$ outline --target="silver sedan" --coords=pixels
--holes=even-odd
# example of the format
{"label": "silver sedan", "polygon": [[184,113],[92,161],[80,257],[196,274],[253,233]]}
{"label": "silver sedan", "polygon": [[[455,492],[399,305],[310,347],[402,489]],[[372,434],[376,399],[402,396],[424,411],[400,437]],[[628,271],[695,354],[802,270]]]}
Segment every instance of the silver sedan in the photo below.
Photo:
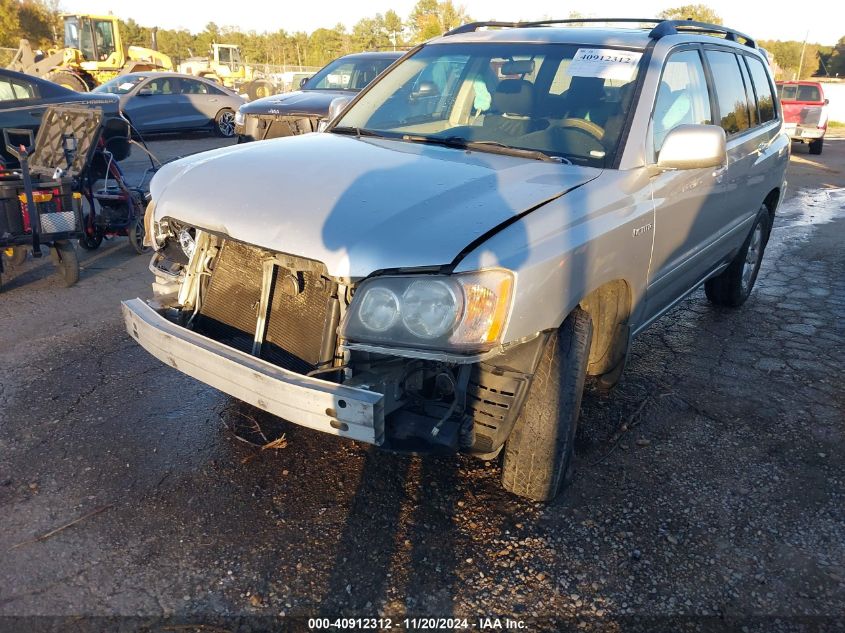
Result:
{"label": "silver sedan", "polygon": [[137,131],[143,133],[187,131],[201,129],[210,129],[222,136],[229,137],[234,135],[234,114],[246,100],[228,89],[210,80],[183,74],[156,72],[139,72],[120,76],[98,87],[93,91],[117,94],[120,98],[121,110]]}

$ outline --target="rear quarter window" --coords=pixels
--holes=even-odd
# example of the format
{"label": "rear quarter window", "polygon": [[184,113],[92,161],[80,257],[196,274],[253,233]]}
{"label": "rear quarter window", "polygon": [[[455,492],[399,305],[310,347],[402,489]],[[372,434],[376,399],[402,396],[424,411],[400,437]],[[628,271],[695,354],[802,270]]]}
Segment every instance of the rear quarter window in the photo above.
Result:
{"label": "rear quarter window", "polygon": [[745,57],[747,62],[756,95],[758,108],[760,117],[760,122],[765,123],[776,119],[776,114],[773,94],[770,80],[761,60],[753,57]]}

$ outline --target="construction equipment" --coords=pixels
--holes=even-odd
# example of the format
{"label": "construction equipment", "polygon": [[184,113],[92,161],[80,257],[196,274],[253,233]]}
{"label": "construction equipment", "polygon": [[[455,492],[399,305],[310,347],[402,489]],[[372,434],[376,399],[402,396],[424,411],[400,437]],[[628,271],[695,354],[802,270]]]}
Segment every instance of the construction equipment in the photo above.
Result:
{"label": "construction equipment", "polygon": [[192,57],[187,59],[178,66],[178,72],[208,78],[248,96],[252,100],[274,94],[275,90],[274,84],[262,76],[259,71],[243,62],[239,46],[235,44],[218,44],[214,43],[208,57]]}
{"label": "construction equipment", "polygon": [[64,25],[64,47],[44,52],[33,50],[28,40],[23,39],[8,68],[14,70],[49,80],[76,91],[87,91],[119,75],[139,71],[162,70],[173,70],[172,59],[156,50],[134,46],[126,46],[121,34],[117,17],[82,14],[63,14],[62,18]]}

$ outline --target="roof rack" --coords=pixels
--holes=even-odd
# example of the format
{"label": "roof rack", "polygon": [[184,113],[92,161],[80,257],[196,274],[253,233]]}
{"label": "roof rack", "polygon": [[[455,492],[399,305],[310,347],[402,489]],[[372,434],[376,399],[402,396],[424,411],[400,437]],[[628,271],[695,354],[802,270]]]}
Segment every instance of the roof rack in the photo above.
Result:
{"label": "roof rack", "polygon": [[468,23],[455,28],[445,33],[444,36],[449,36],[476,31],[485,27],[514,28],[526,28],[550,26],[566,24],[601,23],[656,24],[649,33],[649,37],[656,40],[666,36],[678,34],[682,31],[688,31],[706,34],[724,34],[727,40],[742,43],[751,48],[757,48],[756,43],[750,36],[735,30],[719,25],[689,20],[671,20],[648,18],[571,18],[567,19],[546,20],[526,22],[500,22],[492,21]]}

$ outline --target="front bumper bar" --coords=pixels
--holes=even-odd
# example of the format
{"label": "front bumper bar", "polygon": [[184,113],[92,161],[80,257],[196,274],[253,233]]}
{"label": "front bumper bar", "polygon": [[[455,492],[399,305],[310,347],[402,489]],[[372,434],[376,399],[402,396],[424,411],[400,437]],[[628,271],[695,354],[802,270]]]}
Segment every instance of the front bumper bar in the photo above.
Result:
{"label": "front bumper bar", "polygon": [[174,324],[162,316],[142,300],[138,298],[121,302],[127,332],[145,349],[155,357],[182,372],[245,402],[296,424],[328,433],[378,445],[384,442],[384,407],[382,394],[363,389],[348,387],[289,371]]}

